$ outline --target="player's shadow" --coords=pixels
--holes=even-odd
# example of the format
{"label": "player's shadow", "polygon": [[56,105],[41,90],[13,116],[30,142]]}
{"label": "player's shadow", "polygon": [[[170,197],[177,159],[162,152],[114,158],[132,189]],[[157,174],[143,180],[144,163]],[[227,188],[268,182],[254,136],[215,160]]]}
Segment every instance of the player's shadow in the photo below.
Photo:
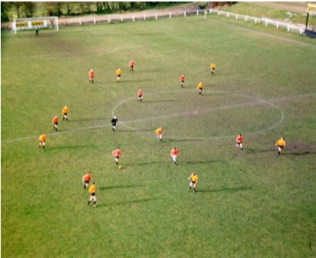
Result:
{"label": "player's shadow", "polygon": [[167,139],[168,141],[173,142],[202,142],[206,140],[204,139],[174,139],[171,138]]}
{"label": "player's shadow", "polygon": [[134,163],[129,165],[129,167],[138,166],[143,166],[156,164],[160,164],[167,163],[167,161],[157,161],[155,162],[148,162]]}
{"label": "player's shadow", "polygon": [[281,156],[284,155],[291,155],[298,156],[305,155],[316,154],[316,152],[314,151],[306,151],[304,152],[283,152],[282,151]]}
{"label": "player's shadow", "polygon": [[234,188],[230,188],[214,189],[208,189],[210,190],[204,189],[198,189],[197,192],[205,193],[209,193],[224,192],[231,193],[241,191],[252,190],[252,187],[232,187]]}
{"label": "player's shadow", "polygon": [[80,149],[83,148],[96,148],[96,146],[94,145],[75,145],[71,146],[55,146],[57,147],[52,146],[48,149],[55,150],[68,149],[68,150],[80,148]]}
{"label": "player's shadow", "polygon": [[214,163],[223,162],[219,160],[207,160],[205,161],[187,161],[183,162],[184,164],[189,165],[201,164]]}
{"label": "player's shadow", "polygon": [[244,152],[249,153],[258,153],[273,152],[277,152],[277,151],[276,147],[275,149],[267,149],[263,150],[247,148],[248,149],[244,149]]}
{"label": "player's shadow", "polygon": [[160,103],[175,102],[180,102],[180,100],[147,100],[143,102],[144,104],[155,103]]}
{"label": "player's shadow", "polygon": [[132,188],[143,187],[143,185],[119,185],[115,186],[102,186],[97,188],[101,191],[107,190],[118,189]]}
{"label": "player's shadow", "polygon": [[156,199],[159,199],[157,198],[144,198],[142,199],[132,200],[128,201],[116,202],[114,203],[104,204],[104,206],[118,206],[132,204],[139,203],[143,203],[152,201]]}

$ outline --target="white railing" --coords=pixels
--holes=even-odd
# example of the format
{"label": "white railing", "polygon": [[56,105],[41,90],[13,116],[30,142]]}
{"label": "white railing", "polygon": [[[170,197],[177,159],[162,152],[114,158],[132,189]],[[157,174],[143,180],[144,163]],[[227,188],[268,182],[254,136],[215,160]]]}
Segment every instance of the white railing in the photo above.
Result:
{"label": "white railing", "polygon": [[261,23],[267,26],[269,25],[273,25],[274,26],[278,29],[279,28],[283,28],[287,30],[289,32],[295,32],[301,34],[303,33],[305,29],[305,25],[294,25],[290,23],[288,23],[272,20],[274,19],[264,18],[260,18],[248,16],[232,13],[217,10],[213,9],[209,9],[209,13],[217,13],[218,15],[222,15],[227,17],[228,18],[243,19],[241,20],[250,21],[256,23]]}
{"label": "white railing", "polygon": [[[199,15],[203,15],[206,20],[206,10],[187,10],[185,11],[181,11],[161,13],[151,14],[127,14],[122,16],[118,15],[105,16],[86,18],[85,19],[79,18],[59,19],[58,22],[59,26],[66,26],[90,24],[110,23],[119,22],[134,22],[142,20],[177,17],[182,16]],[[289,32],[295,32],[301,34],[305,31],[305,25],[295,25],[266,18],[260,18],[231,13],[219,10],[213,9],[208,9],[208,13],[220,15],[225,16],[229,18],[239,19],[256,23],[261,23],[267,26],[270,25],[274,26],[279,29],[279,28],[283,28]]]}

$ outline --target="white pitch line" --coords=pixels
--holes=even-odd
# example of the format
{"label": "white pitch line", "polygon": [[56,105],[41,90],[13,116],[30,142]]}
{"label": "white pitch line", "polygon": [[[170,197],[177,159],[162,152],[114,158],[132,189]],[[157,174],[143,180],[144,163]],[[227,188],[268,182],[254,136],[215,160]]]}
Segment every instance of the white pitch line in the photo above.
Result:
{"label": "white pitch line", "polygon": [[[262,132],[270,129],[280,123],[281,123],[284,117],[283,112],[275,105],[272,102],[298,98],[303,97],[311,96],[316,94],[316,92],[298,95],[290,96],[279,98],[274,99],[266,100],[259,99],[255,97],[245,96],[241,94],[237,93],[219,92],[221,91],[215,92],[213,90],[213,93],[231,94],[238,95],[258,100],[258,102],[251,102],[244,104],[238,104],[239,107],[243,105],[246,106],[251,104],[260,103],[265,103],[275,107],[280,111],[281,115],[281,119],[275,124],[263,130],[255,132],[249,133],[247,134],[253,134]],[[80,128],[60,132],[56,133],[52,133],[46,134],[49,136],[55,136],[63,134],[71,133],[79,131],[98,129],[106,127],[111,126],[111,124],[105,124],[101,125],[98,125]],[[167,117],[176,116],[173,114],[159,117],[140,119],[122,122],[117,123],[136,131],[141,131],[127,125],[127,124],[136,122],[140,122],[155,119],[165,118]],[[2,144],[20,141],[32,139],[35,139],[40,136],[38,135],[34,136],[30,136],[17,138],[14,139],[1,141],[1,145]],[[116,109],[121,104],[133,99],[138,98],[134,96],[120,102],[113,108],[112,113],[113,117]],[[173,92],[180,92],[177,89],[172,91],[168,91],[156,92],[146,94],[146,96],[168,93]],[[232,107],[236,107],[238,105],[232,105],[230,106],[216,108],[219,109],[226,109]],[[222,137],[212,137],[212,139],[216,139],[229,138],[233,136],[224,136]],[[186,137],[186,139],[201,139],[203,138],[190,137]],[[180,91],[185,92],[190,92],[196,90],[180,90]],[[216,107],[212,110],[215,111]],[[190,112],[195,112],[194,110]],[[202,111],[197,111],[200,112]]]}

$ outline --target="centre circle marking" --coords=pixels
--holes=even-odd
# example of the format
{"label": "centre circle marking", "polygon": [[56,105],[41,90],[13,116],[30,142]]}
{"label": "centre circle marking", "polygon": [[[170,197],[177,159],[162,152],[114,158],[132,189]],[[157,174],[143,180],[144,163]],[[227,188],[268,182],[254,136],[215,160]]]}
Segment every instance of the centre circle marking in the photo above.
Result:
{"label": "centre circle marking", "polygon": [[[268,127],[264,129],[252,132],[246,133],[242,133],[249,135],[264,132],[276,126],[283,121],[284,116],[282,111],[279,107],[274,104],[267,101],[259,98],[246,95],[239,93],[226,92],[222,91],[218,91],[204,90],[203,92],[219,93],[222,94],[240,96],[257,101],[253,103],[247,103],[234,105],[223,107],[214,108],[208,110],[209,112],[213,111],[226,109],[240,107],[244,107],[248,105],[262,104],[270,106],[278,110],[280,114],[280,119],[275,123]],[[119,123],[135,131],[140,131],[139,129],[132,127],[126,124],[140,122],[157,119],[163,119],[168,117],[185,115],[183,113],[193,113],[199,111],[208,111],[206,110],[195,110],[193,111],[189,111],[179,114],[173,114],[165,115],[157,117],[150,117],[141,119],[137,119],[129,121],[120,121]],[[237,136],[235,135],[229,135],[225,136],[221,136],[199,137],[185,137],[185,139],[195,140],[218,139],[229,138]],[[174,90],[172,91],[165,91],[155,92],[144,95],[145,96],[150,96],[160,94],[165,94],[175,92],[192,92],[196,90]],[[112,113],[113,117],[117,108],[124,103],[138,98],[134,96],[120,102],[113,108]],[[184,139],[183,137],[181,138],[175,137],[171,138],[178,139]]]}

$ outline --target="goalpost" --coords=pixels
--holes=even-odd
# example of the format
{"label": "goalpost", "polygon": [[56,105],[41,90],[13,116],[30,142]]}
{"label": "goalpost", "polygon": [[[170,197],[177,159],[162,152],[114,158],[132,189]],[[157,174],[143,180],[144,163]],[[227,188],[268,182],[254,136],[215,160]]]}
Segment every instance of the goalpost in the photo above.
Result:
{"label": "goalpost", "polygon": [[17,35],[17,31],[20,30],[35,29],[36,27],[41,28],[54,28],[54,26],[58,32],[59,30],[58,21],[58,17],[56,16],[48,16],[50,17],[46,17],[26,18],[22,18],[14,19],[14,21],[12,24],[12,29]]}

